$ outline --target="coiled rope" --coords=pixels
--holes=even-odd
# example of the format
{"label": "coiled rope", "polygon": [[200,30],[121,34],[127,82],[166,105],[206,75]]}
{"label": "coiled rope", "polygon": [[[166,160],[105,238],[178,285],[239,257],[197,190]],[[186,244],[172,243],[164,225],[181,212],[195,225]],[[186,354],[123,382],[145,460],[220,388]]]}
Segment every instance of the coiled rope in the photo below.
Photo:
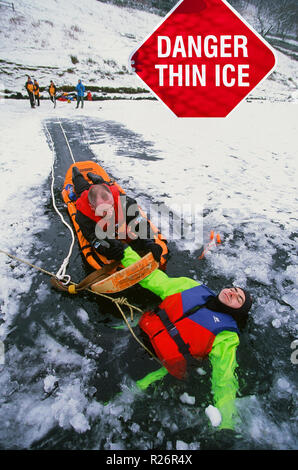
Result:
{"label": "coiled rope", "polygon": [[[59,216],[65,226],[67,227],[71,234],[71,242],[68,254],[63,261],[62,264],[55,275],[55,277],[66,285],[70,282],[71,278],[66,272],[72,253],[75,241],[75,237],[74,232],[72,228],[66,221],[63,216],[57,208],[55,199],[54,190],[55,175],[54,172],[55,155],[54,144],[50,133],[48,130],[47,126],[45,126],[49,139],[53,157],[52,160],[52,166],[51,171],[52,175],[51,188],[52,201],[54,209]],[[61,128],[69,150],[72,159],[75,164],[75,161],[67,138],[65,134],[64,130],[60,121],[59,120],[59,124]]]}

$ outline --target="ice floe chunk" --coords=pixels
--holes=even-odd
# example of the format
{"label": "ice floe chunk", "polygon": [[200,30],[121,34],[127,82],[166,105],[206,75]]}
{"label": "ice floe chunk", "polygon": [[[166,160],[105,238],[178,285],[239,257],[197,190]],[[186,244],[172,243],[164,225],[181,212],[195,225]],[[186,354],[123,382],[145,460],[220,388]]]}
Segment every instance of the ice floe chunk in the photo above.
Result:
{"label": "ice floe chunk", "polygon": [[195,442],[187,443],[181,440],[177,440],[176,443],[176,450],[197,450],[200,448],[200,444],[197,442]]}
{"label": "ice floe chunk", "polygon": [[193,405],[195,404],[195,397],[190,396],[187,392],[184,392],[180,397],[181,402],[186,404]]}
{"label": "ice floe chunk", "polygon": [[79,308],[77,312],[77,315],[79,318],[83,323],[87,323],[89,321],[89,317],[87,312],[82,308]]}
{"label": "ice floe chunk", "polygon": [[282,296],[282,300],[287,304],[297,311],[298,311],[298,291],[296,290],[294,291],[286,294]]}
{"label": "ice floe chunk", "polygon": [[48,375],[44,380],[44,390],[46,393],[50,393],[51,392],[56,388],[57,388],[58,382],[57,378],[53,375]]}
{"label": "ice floe chunk", "polygon": [[181,440],[177,440],[176,445],[176,450],[188,450],[189,447],[188,444]]}
{"label": "ice floe chunk", "polygon": [[281,323],[280,319],[274,319],[272,322],[272,326],[275,328],[280,328],[281,324]]}
{"label": "ice floe chunk", "polygon": [[84,413],[77,413],[70,419],[70,423],[71,425],[77,432],[82,433],[83,433],[89,430],[90,428],[90,426],[87,419],[86,418],[83,414]]}
{"label": "ice floe chunk", "polygon": [[67,429],[73,428],[77,433],[83,433],[90,429],[90,425],[86,415],[87,415],[88,401],[81,388],[79,380],[75,380],[74,382],[61,387],[54,402],[51,407],[52,412],[60,427]]}
{"label": "ice floe chunk", "polygon": [[282,377],[277,380],[277,384],[278,388],[284,391],[291,392],[292,390],[292,388],[290,384],[286,379],[287,378]]}
{"label": "ice floe chunk", "polygon": [[205,410],[205,413],[209,419],[212,425],[212,426],[216,427],[220,425],[222,417],[221,419],[221,416],[220,411],[215,407],[213,405],[209,405]]}

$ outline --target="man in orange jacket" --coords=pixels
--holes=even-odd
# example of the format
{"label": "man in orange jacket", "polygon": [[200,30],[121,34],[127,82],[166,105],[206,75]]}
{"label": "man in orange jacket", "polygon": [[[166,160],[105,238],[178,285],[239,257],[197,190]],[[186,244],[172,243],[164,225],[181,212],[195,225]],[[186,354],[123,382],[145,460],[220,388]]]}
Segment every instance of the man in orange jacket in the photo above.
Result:
{"label": "man in orange jacket", "polygon": [[34,85],[32,81],[30,76],[28,76],[27,81],[25,85],[26,90],[27,90],[30,102],[31,108],[35,108],[34,91]]}
{"label": "man in orange jacket", "polygon": [[35,101],[37,104],[37,106],[40,106],[40,94],[39,85],[36,79],[34,79],[34,87],[33,85],[34,93]]}
{"label": "man in orange jacket", "polygon": [[50,83],[50,87],[49,85],[48,91],[50,96],[50,100],[53,102],[54,106],[55,109],[56,105],[56,87],[53,81],[51,79]]}

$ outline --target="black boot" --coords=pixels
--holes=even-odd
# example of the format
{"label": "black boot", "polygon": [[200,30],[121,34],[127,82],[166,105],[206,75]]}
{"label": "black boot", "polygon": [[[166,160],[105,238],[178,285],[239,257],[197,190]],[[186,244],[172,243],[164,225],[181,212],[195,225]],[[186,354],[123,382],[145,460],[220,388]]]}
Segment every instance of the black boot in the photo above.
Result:
{"label": "black boot", "polygon": [[103,180],[102,176],[89,172],[90,173],[87,173],[88,178],[95,184],[100,184],[104,183],[104,178]]}
{"label": "black boot", "polygon": [[72,171],[72,178],[73,180],[76,176],[81,175],[81,173],[77,167],[75,166],[73,166]]}

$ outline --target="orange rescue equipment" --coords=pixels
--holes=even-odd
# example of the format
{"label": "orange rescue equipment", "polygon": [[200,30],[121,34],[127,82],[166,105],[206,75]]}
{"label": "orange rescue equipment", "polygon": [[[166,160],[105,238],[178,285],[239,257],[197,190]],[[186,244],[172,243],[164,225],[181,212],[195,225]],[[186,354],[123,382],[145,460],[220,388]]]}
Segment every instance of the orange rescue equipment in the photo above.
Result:
{"label": "orange rescue equipment", "polygon": [[[139,263],[128,268],[123,269],[121,264],[108,259],[96,251],[84,237],[76,220],[76,201],[72,201],[66,188],[68,184],[73,184],[72,179],[72,170],[73,166],[77,167],[88,182],[93,183],[87,176],[89,172],[94,173],[102,177],[105,182],[115,185],[120,194],[125,194],[125,191],[114,181],[113,181],[102,167],[93,161],[82,161],[71,165],[68,170],[65,177],[62,193],[63,200],[67,205],[68,212],[70,216],[77,236],[81,251],[89,265],[96,270],[101,270],[111,264],[107,277],[91,285],[90,288],[97,292],[119,292],[139,282],[151,272],[158,267],[158,263],[156,263],[151,253],[149,253],[141,259]],[[166,256],[168,252],[166,240],[150,220],[148,221],[154,234],[155,242],[159,244],[162,248],[162,254],[159,269],[165,269],[166,263]],[[139,210],[142,216],[147,217],[139,206]]]}

